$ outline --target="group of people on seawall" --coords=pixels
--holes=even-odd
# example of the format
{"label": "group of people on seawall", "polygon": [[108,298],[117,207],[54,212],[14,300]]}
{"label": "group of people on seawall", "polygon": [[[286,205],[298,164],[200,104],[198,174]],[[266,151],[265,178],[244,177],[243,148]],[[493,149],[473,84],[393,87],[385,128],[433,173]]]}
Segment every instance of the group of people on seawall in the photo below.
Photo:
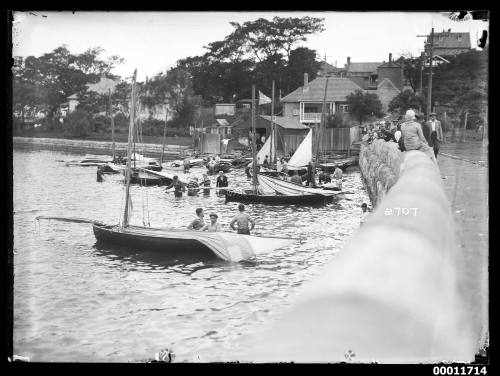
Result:
{"label": "group of people on seawall", "polygon": [[[220,223],[218,223],[218,215],[214,213],[210,213],[210,223],[205,223],[204,218],[204,210],[201,208],[197,208],[196,211],[197,218],[192,221],[187,227],[190,230],[214,232],[218,232],[222,231],[222,227]],[[240,234],[250,235],[250,231],[254,229],[255,223],[251,216],[245,213],[245,207],[243,204],[239,204],[238,208],[238,212],[233,218],[229,225],[233,230]]]}
{"label": "group of people on seawall", "polygon": [[405,114],[403,121],[396,126],[391,127],[390,123],[380,127],[373,127],[368,131],[365,130],[363,140],[369,143],[376,139],[382,139],[388,142],[397,142],[401,151],[419,150],[427,154],[436,165],[437,163],[437,156],[439,152],[440,145],[443,141],[443,133],[441,123],[437,118],[435,112],[429,113],[430,120],[421,125],[417,120],[415,111],[408,109]]}

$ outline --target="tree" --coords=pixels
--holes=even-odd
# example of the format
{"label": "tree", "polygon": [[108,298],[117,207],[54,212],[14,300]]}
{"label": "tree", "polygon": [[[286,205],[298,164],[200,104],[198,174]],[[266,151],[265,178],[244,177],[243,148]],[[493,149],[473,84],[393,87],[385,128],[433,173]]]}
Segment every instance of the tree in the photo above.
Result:
{"label": "tree", "polygon": [[311,80],[315,79],[320,68],[320,63],[316,59],[316,51],[305,47],[299,47],[290,52],[287,65],[285,69],[284,78],[285,86],[282,88],[286,94],[303,85],[303,81],[304,73],[308,73],[309,79]]}
{"label": "tree", "polygon": [[[308,72],[313,79],[317,71],[314,52],[306,48],[294,48],[300,41],[306,41],[308,35],[323,31],[323,19],[307,17],[299,18],[287,18],[275,17],[271,20],[261,19],[240,24],[232,21],[234,30],[222,40],[210,43],[206,46],[207,52],[201,56],[190,57],[178,61],[177,67],[186,70],[191,74],[194,93],[202,96],[204,101],[212,104],[222,99],[227,101],[249,97],[252,83],[270,94],[272,80],[275,80],[277,93],[280,88],[287,90],[295,89],[295,84],[302,82],[303,73]],[[282,83],[292,77],[294,82],[286,88],[282,88]]]}
{"label": "tree", "polygon": [[425,113],[426,105],[425,99],[423,96],[416,94],[413,90],[407,89],[399,94],[395,97],[391,101],[388,106],[389,111],[399,110],[400,114],[404,114],[408,109],[422,109]]}
{"label": "tree", "polygon": [[382,104],[378,98],[377,94],[371,93],[364,93],[359,89],[352,93],[347,96],[347,100],[349,108],[350,113],[358,120],[360,124],[366,119],[371,116],[380,117],[383,115],[382,108]]}
{"label": "tree", "polygon": [[488,101],[488,49],[481,51],[471,50],[470,52],[459,54],[454,58],[450,59],[450,63],[441,65],[435,69],[435,75],[433,81],[433,101],[450,108],[448,113],[450,117],[455,117],[457,121],[462,122],[466,112],[468,113],[468,123],[472,128],[478,123],[482,123],[486,120],[484,115],[487,111]]}
{"label": "tree", "polygon": [[69,131],[73,136],[84,137],[90,133],[91,129],[91,121],[90,116],[85,110],[77,109],[71,113],[66,117],[65,122],[68,126]]}
{"label": "tree", "polygon": [[67,97],[75,93],[85,92],[87,83],[96,83],[101,75],[109,74],[116,64],[124,61],[116,55],[104,60],[99,56],[105,51],[99,48],[90,49],[81,54],[72,54],[67,47],[63,45],[39,57],[29,56],[24,59],[16,57],[16,67],[13,71],[14,76],[13,89],[21,96],[17,98],[19,103],[28,99],[23,99],[28,93],[18,85],[28,82],[43,91],[42,104],[49,109],[48,114],[49,119],[55,113],[61,103],[65,102]]}

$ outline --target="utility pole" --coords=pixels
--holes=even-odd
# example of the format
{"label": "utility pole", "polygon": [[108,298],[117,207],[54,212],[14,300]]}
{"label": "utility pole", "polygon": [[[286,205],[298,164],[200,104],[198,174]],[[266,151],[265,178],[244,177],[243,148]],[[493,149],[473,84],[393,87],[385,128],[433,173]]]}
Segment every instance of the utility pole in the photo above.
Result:
{"label": "utility pole", "polygon": [[254,193],[257,194],[257,169],[256,146],[256,138],[255,115],[255,85],[252,85],[252,111],[251,115],[252,133],[252,146],[253,166],[252,177]]}
{"label": "utility pole", "polygon": [[111,89],[108,89],[109,95],[109,106],[111,127],[112,137],[112,159],[114,163],[115,157],[115,145],[114,128],[114,124],[113,111],[112,104]]}
{"label": "utility pole", "polygon": [[432,72],[433,58],[434,36],[434,27],[433,29],[432,27],[430,36],[426,35],[417,35],[417,37],[426,37],[431,41],[428,43],[429,49],[429,69],[430,67],[429,74],[428,88],[427,103],[427,111],[426,118],[428,122],[430,117],[429,115],[432,111],[431,107],[432,91]]}
{"label": "utility pole", "polygon": [[[275,136],[274,112],[274,108],[275,88],[275,82],[273,79],[272,84],[272,93],[271,114],[271,135],[270,156],[270,163],[274,163],[276,159]],[[273,155],[273,151],[274,149],[274,153]]]}

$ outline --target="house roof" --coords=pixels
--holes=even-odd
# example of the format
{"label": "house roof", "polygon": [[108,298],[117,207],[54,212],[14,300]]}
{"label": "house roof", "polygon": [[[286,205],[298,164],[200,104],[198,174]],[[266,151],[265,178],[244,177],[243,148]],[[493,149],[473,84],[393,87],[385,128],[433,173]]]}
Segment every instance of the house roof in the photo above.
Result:
{"label": "house roof", "polygon": [[375,72],[379,66],[383,64],[382,62],[360,62],[358,63],[350,63],[347,67],[347,72],[351,73],[354,72],[358,73],[359,72],[368,73]]}
{"label": "house roof", "polygon": [[334,66],[330,64],[325,61],[321,61],[319,70],[322,72],[330,72],[334,73],[339,72],[344,70],[343,68],[339,68]]}
{"label": "house roof", "polygon": [[219,126],[229,126],[229,124],[227,120],[225,119],[215,119]]}
{"label": "house roof", "polygon": [[[434,37],[433,40],[435,49],[448,48],[471,48],[470,36],[470,32],[445,32],[439,33],[434,33]],[[427,38],[426,43],[430,43],[430,38]],[[459,35],[461,38],[461,40],[458,39]]]}
{"label": "house roof", "polygon": [[[297,89],[283,98],[282,97],[282,102],[318,101],[322,102],[324,97],[326,77],[318,77],[305,86],[302,86]],[[329,77],[326,100],[329,101],[346,101],[346,96],[347,96],[357,90],[363,90],[362,88],[348,78]],[[304,92],[303,88],[307,89]]]}
{"label": "house roof", "polygon": [[383,86],[387,86],[391,87],[399,92],[400,91],[389,78],[385,78],[377,85],[377,89]]}
{"label": "house roof", "polygon": [[[308,129],[308,127],[304,125],[295,117],[275,116],[274,119],[274,123],[282,127],[282,128],[291,129]],[[261,117],[270,122],[271,122],[271,116],[265,115],[260,115],[260,118]]]}
{"label": "house roof", "polygon": [[384,68],[388,68],[392,67],[397,68],[401,68],[401,65],[392,61],[391,62],[387,62],[380,65],[379,66],[379,67]]}
{"label": "house roof", "polygon": [[[275,116],[275,121],[273,122],[281,128],[294,131],[306,130],[310,128],[300,123],[297,117],[287,117]],[[264,115],[260,115],[256,117],[256,128],[270,128],[271,122],[271,116]],[[251,119],[240,122],[240,123],[234,127],[238,129],[251,128]]]}
{"label": "house roof", "polygon": [[112,93],[120,81],[119,79],[114,80],[106,77],[101,77],[99,82],[92,84],[86,84],[87,87],[89,91],[93,91],[99,94],[107,94],[110,89]]}

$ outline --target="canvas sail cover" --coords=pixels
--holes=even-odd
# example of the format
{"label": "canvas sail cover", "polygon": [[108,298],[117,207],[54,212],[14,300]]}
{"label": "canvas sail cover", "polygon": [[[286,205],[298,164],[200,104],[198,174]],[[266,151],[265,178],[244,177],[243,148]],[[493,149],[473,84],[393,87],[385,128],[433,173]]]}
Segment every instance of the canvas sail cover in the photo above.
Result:
{"label": "canvas sail cover", "polygon": [[291,158],[288,162],[288,169],[296,169],[307,166],[308,163],[312,161],[312,128],[299,146]]}
{"label": "canvas sail cover", "polygon": [[[262,147],[257,154],[257,158],[258,164],[262,164],[264,162],[266,154],[268,156],[268,160],[270,163],[271,152],[271,137],[268,137],[266,141]],[[273,144],[272,146],[273,146],[272,150],[272,154],[275,155],[275,148]]]}

